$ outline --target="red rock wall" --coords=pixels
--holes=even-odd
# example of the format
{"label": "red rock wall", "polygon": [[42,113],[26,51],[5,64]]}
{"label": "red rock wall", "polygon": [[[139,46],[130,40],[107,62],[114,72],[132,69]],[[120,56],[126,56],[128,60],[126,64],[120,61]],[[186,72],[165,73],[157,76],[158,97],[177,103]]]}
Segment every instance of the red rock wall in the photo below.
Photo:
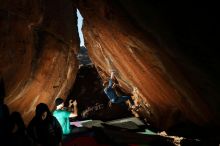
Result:
{"label": "red rock wall", "polygon": [[[152,22],[156,22],[157,31],[163,31],[165,35],[167,30],[169,31],[167,26],[163,24],[163,17],[161,17],[161,22],[156,16],[149,19],[149,25],[139,25],[138,19],[145,21],[141,16],[135,21],[131,17],[120,4],[118,1],[100,0],[95,2],[91,0],[87,0],[85,1],[79,1],[78,7],[84,18],[84,23],[83,30],[87,47],[89,51],[89,55],[99,71],[104,80],[107,78],[111,69],[116,70],[116,76],[122,88],[131,93],[134,88],[138,89],[138,93],[140,97],[138,102],[142,105],[140,116],[145,117],[146,120],[154,124],[156,127],[165,129],[182,120],[188,119],[199,125],[206,123],[213,118],[211,113],[213,109],[210,108],[204,97],[197,89],[193,83],[196,79],[189,80],[184,71],[184,68],[181,68],[181,59],[175,52],[173,48],[169,48],[165,45],[161,45],[161,38],[156,34],[156,30],[151,29],[149,26],[153,27]],[[138,8],[133,7],[129,6],[138,12]],[[158,14],[156,13],[149,13],[150,16]],[[133,10],[129,14],[136,14]],[[191,65],[188,69],[193,65],[191,63],[186,65]],[[194,74],[196,77],[196,70]]]}
{"label": "red rock wall", "polygon": [[[52,110],[54,98],[58,96],[66,97],[75,79],[78,63],[75,59],[79,44],[79,40],[77,36],[76,27],[75,4],[79,8],[84,18],[84,34],[87,48],[89,49],[89,54],[93,62],[104,80],[108,77],[110,68],[116,70],[116,76],[122,88],[128,93],[132,93],[133,89],[137,88],[139,97],[138,102],[142,108],[138,114],[157,127],[165,129],[182,120],[188,119],[198,125],[202,125],[212,120],[216,120],[220,115],[218,111],[219,99],[218,89],[219,85],[218,80],[218,65],[215,65],[216,60],[208,60],[207,58],[215,58],[211,56],[212,53],[208,52],[208,57],[204,59],[202,55],[199,62],[195,60],[199,58],[192,55],[193,61],[185,54],[193,48],[195,54],[201,56],[200,46],[204,46],[210,49],[213,44],[213,40],[204,43],[213,35],[207,35],[206,40],[197,27],[201,25],[202,32],[208,32],[211,30],[205,30],[206,27],[215,30],[215,24],[212,28],[208,24],[215,15],[208,16],[207,12],[200,18],[195,14],[188,13],[192,8],[187,5],[177,17],[173,14],[180,12],[178,3],[175,8],[168,4],[152,2],[126,0],[81,0],[75,1],[61,0],[0,0],[0,74],[4,81],[6,92],[5,102],[9,105],[11,111],[18,111],[22,113],[26,123],[32,118],[35,107],[39,102],[46,102]],[[196,19],[201,19],[201,23],[195,23],[195,28],[190,25]],[[190,21],[184,26],[174,27],[184,21]],[[183,35],[180,37],[171,34],[172,30]],[[203,71],[198,65],[203,60],[204,60],[200,66],[207,66]],[[179,46],[177,40],[183,43]],[[191,20],[186,19],[191,16]],[[199,46],[196,50],[194,46]],[[195,38],[194,34],[198,34]],[[182,48],[182,44],[186,45]],[[211,62],[211,66],[207,65]]]}
{"label": "red rock wall", "polygon": [[74,81],[78,67],[78,63],[75,56],[79,45],[79,40],[77,36],[76,18],[76,14],[71,1],[49,0],[44,1],[34,0],[22,0],[12,1],[4,0],[0,2],[0,49],[1,53],[0,72],[4,81],[6,93],[5,101],[11,111],[18,111],[22,113],[26,123],[32,118],[36,105],[41,102],[47,103],[53,109],[54,99],[58,96],[65,98]]}

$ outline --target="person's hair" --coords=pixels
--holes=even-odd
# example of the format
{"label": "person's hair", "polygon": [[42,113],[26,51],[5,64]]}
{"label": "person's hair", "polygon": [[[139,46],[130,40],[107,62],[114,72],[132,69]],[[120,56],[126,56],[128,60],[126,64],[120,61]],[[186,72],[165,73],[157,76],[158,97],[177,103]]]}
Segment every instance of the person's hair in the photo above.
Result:
{"label": "person's hair", "polygon": [[0,104],[3,104],[4,102],[4,98],[6,95],[5,90],[5,86],[3,78],[1,76],[0,81]]}
{"label": "person's hair", "polygon": [[47,116],[46,119],[50,118],[52,115],[47,105],[48,104],[43,103],[39,103],[36,107],[35,113],[35,117],[39,120],[41,120],[42,116],[43,113],[46,112],[47,112]]}
{"label": "person's hair", "polygon": [[103,86],[105,87],[109,85],[108,84],[109,82],[107,80],[103,82]]}
{"label": "person's hair", "polygon": [[55,101],[55,105],[58,106],[63,103],[64,103],[64,100],[63,99],[58,97]]}
{"label": "person's hair", "polygon": [[18,131],[21,132],[25,132],[25,125],[21,115],[19,112],[15,112],[11,113],[11,114],[9,118],[9,128],[10,132],[11,132],[16,124],[18,127]]}

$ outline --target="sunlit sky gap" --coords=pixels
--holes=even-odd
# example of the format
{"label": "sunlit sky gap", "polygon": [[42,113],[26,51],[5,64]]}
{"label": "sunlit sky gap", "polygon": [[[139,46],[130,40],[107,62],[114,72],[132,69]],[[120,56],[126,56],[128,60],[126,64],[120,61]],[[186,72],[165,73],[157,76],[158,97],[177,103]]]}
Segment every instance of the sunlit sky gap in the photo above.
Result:
{"label": "sunlit sky gap", "polygon": [[79,35],[80,41],[80,46],[85,46],[84,43],[84,39],[83,34],[81,29],[82,29],[83,22],[83,18],[80,13],[78,9],[77,8],[77,12],[78,22],[77,23]]}

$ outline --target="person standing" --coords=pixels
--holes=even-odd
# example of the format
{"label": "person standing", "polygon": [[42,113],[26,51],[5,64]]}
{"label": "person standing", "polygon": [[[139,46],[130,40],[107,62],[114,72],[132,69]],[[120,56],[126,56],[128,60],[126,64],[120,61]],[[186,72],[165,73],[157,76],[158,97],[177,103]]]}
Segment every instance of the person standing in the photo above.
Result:
{"label": "person standing", "polygon": [[57,98],[55,101],[56,106],[56,110],[53,112],[53,116],[56,117],[60,124],[62,128],[63,135],[67,135],[70,134],[73,128],[73,127],[70,126],[70,123],[69,118],[73,118],[78,116],[78,112],[77,103],[75,100],[72,104],[73,104],[73,110],[72,112],[65,110],[64,105],[64,100],[61,98]]}

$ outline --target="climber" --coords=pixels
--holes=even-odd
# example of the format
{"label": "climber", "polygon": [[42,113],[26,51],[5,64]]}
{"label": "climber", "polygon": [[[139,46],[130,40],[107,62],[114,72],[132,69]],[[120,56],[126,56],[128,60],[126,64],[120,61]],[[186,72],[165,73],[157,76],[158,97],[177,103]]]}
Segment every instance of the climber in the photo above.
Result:
{"label": "climber", "polygon": [[117,104],[122,103],[128,100],[129,100],[131,105],[131,109],[132,109],[136,107],[131,97],[131,96],[126,95],[120,96],[118,96],[113,88],[113,87],[115,83],[113,83],[114,73],[114,71],[111,71],[111,75],[109,81],[105,81],[103,84],[104,88],[105,86],[104,91],[105,93],[110,100],[111,103],[115,103]]}

